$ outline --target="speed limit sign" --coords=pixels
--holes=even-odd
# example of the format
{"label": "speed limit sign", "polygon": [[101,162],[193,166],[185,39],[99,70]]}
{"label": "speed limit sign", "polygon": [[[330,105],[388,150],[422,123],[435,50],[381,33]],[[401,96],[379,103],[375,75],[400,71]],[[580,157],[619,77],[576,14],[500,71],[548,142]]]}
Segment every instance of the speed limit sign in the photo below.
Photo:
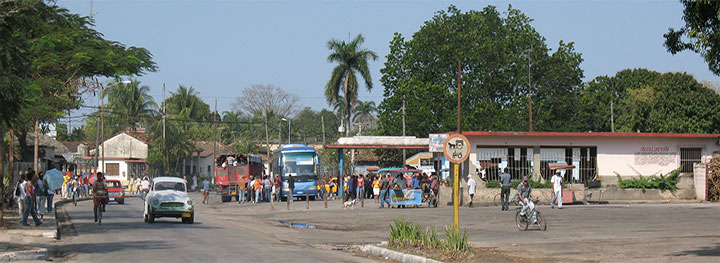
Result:
{"label": "speed limit sign", "polygon": [[470,145],[469,141],[466,137],[461,134],[452,134],[446,139],[443,145],[443,152],[446,159],[453,163],[461,163],[465,161],[469,157],[470,151]]}

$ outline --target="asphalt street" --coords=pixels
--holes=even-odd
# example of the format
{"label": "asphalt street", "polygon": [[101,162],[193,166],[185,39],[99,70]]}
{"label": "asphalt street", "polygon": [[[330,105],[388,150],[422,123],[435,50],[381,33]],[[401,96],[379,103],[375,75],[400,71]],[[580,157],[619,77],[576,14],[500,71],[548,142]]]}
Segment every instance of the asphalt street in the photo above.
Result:
{"label": "asphalt street", "polygon": [[[352,256],[348,254],[328,249],[319,249],[306,246],[283,238],[282,230],[290,231],[289,227],[270,231],[266,229],[278,227],[265,225],[260,221],[242,217],[235,221],[207,215],[201,211],[196,212],[195,224],[190,225],[181,223],[179,219],[169,218],[159,218],[152,224],[143,222],[143,209],[142,200],[136,197],[129,197],[124,205],[109,204],[103,216],[103,224],[99,225],[93,221],[92,201],[81,201],[76,208],[70,204],[65,207],[68,212],[77,235],[63,237],[64,241],[55,248],[65,260],[83,262],[226,262],[230,261],[245,262],[365,262],[369,259]],[[198,203],[202,200],[194,199]]]}

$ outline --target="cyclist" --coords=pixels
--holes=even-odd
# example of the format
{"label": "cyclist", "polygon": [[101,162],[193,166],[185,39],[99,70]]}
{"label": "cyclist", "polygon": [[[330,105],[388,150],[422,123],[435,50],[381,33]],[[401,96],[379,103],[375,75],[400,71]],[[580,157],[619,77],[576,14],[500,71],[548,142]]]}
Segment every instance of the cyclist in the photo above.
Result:
{"label": "cyclist", "polygon": [[141,191],[142,199],[144,200],[149,191],[150,187],[149,177],[145,176],[142,181],[140,185],[141,187]]}
{"label": "cyclist", "polygon": [[529,185],[527,175],[523,179],[522,183],[518,185],[517,190],[518,199],[520,200],[523,206],[520,212],[520,216],[525,216],[526,212],[530,211],[531,213],[530,217],[533,223],[538,223],[535,214],[535,206],[533,201],[534,197],[531,193],[531,186]]}
{"label": "cyclist", "polygon": [[94,202],[93,210],[96,223],[98,219],[97,216],[97,208],[99,207],[105,212],[105,206],[108,201],[107,197],[108,193],[107,191],[107,187],[104,180],[104,176],[102,172],[97,172],[97,181],[93,184]]}

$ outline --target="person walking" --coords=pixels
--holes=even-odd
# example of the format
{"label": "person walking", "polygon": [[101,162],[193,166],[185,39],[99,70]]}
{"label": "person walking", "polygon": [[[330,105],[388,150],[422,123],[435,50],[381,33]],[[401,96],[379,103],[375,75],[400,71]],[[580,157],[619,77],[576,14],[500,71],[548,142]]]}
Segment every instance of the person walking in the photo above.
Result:
{"label": "person walking", "polygon": [[271,183],[270,179],[266,174],[264,177],[263,184],[264,188],[265,198],[264,200],[267,202],[270,202],[271,196],[272,183]]}
{"label": "person walking", "polygon": [[46,211],[47,204],[46,203],[48,199],[48,185],[47,183],[44,179],[44,175],[43,171],[38,173],[37,186],[37,211],[40,218],[42,220]]}
{"label": "person walking", "polygon": [[294,189],[294,185],[295,181],[292,175],[288,175],[288,187],[289,191],[287,197],[288,199],[289,197],[290,202],[293,202],[294,197],[293,195]]}
{"label": "person walking", "polygon": [[16,185],[15,189],[14,196],[18,205],[18,212],[20,221],[22,222],[22,218],[24,211],[25,200],[24,199],[25,195],[23,187],[23,183],[25,182],[26,175],[21,170],[19,180]]}
{"label": "person walking", "polygon": [[211,185],[209,180],[206,177],[205,179],[202,183],[203,191],[203,199],[202,203],[205,204],[209,203],[208,202],[208,199],[210,188]]}
{"label": "person walking", "polygon": [[551,178],[551,182],[553,186],[553,192],[554,190],[553,197],[551,203],[551,208],[553,208],[553,210],[556,203],[558,207],[558,209],[562,209],[562,180],[563,182],[562,176],[561,176],[559,171],[556,171],[555,175]]}
{"label": "person walking", "polygon": [[279,175],[276,174],[274,177],[274,187],[275,197],[275,201],[279,202],[281,201],[281,197],[282,183]]}
{"label": "person walking", "polygon": [[356,190],[356,198],[359,199],[363,197],[364,193],[364,186],[365,180],[363,175],[362,174],[357,177]]}
{"label": "person walking", "polygon": [[472,207],[473,202],[473,198],[476,191],[476,183],[474,179],[473,180],[472,175],[468,175],[468,183],[467,181],[468,187],[468,191],[470,199],[469,204],[468,202],[468,207]]}
{"label": "person walking", "polygon": [[253,188],[255,192],[255,203],[259,203],[262,202],[262,194],[261,196],[262,190],[262,182],[261,178],[256,178],[254,181]]}
{"label": "person walking", "polygon": [[375,203],[379,203],[380,187],[381,185],[380,180],[381,179],[376,176],[375,176],[372,183],[373,193]]}
{"label": "person walking", "polygon": [[26,180],[22,183],[21,188],[22,190],[21,197],[24,203],[23,205],[22,224],[24,226],[30,226],[27,222],[28,216],[32,216],[36,226],[40,226],[42,223],[40,219],[38,218],[34,204],[36,191],[36,187],[33,182],[34,173],[30,172],[31,173],[26,174]]}
{"label": "person walking", "polygon": [[507,172],[509,171],[507,167],[504,169],[504,173],[500,174],[501,190],[501,200],[502,206],[501,211],[505,211],[509,210],[509,203],[508,201],[510,193],[511,181],[511,175]]}
{"label": "person walking", "polygon": [[390,181],[388,180],[386,175],[383,175],[380,180],[380,208],[384,208],[384,204],[387,203],[388,207],[390,207],[390,204],[388,200],[387,201],[388,196],[388,192],[390,188]]}

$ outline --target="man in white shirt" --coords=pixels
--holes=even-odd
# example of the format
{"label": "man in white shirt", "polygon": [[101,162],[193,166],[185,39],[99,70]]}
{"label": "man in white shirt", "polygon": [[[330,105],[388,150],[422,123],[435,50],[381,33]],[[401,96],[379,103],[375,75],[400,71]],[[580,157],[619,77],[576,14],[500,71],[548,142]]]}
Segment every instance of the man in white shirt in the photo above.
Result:
{"label": "man in white shirt", "polygon": [[473,180],[472,175],[469,175],[468,178],[468,192],[470,197],[470,201],[468,205],[470,207],[472,207],[473,198],[476,190],[476,183],[474,179]]}
{"label": "man in white shirt", "polygon": [[557,202],[558,208],[561,209],[562,207],[562,182],[563,180],[561,176],[559,171],[556,171],[555,175],[551,178],[551,182],[553,186],[553,192],[554,190],[553,198],[551,202],[551,208],[554,208],[556,202]]}

